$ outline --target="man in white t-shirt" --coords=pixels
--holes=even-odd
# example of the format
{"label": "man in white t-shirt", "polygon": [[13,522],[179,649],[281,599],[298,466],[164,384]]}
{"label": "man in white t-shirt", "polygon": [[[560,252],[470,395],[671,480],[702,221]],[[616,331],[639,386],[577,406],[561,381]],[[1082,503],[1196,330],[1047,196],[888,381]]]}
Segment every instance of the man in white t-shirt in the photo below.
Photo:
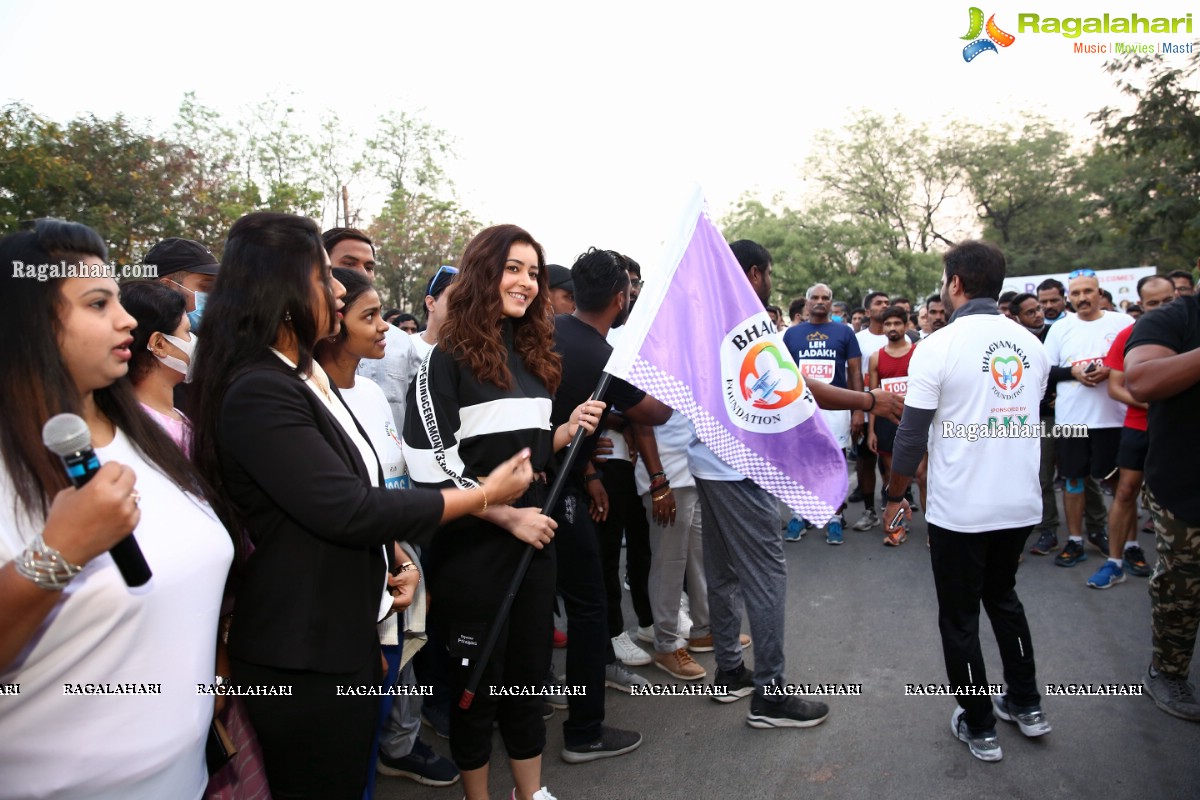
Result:
{"label": "man in white t-shirt", "polygon": [[[1039,736],[1051,731],[1041,707],[1028,622],[1014,586],[1017,566],[1027,536],[1041,517],[1039,404],[1048,382],[1049,362],[1038,338],[1000,314],[997,301],[1005,275],[1005,258],[997,246],[968,240],[946,252],[941,295],[952,323],[927,337],[912,355],[904,412],[895,443],[884,518],[887,532],[896,533],[898,512],[912,516],[904,495],[928,446],[928,493],[926,515],[930,537],[930,554],[939,607],[939,625],[949,683],[956,688],[958,703],[951,720],[952,731],[980,760],[997,761],[1003,756],[995,731],[995,716],[1017,723],[1025,736]],[[978,632],[980,602],[986,606],[1003,664],[1007,693],[990,698]]]}
{"label": "man in white t-shirt", "polygon": [[[1084,481],[1089,475],[1097,480],[1112,480],[1126,408],[1108,394],[1106,382],[1110,372],[1103,362],[1117,335],[1134,322],[1128,315],[1101,309],[1098,279],[1093,270],[1079,269],[1069,274],[1068,293],[1077,313],[1065,317],[1052,327],[1045,339],[1045,348],[1051,364],[1051,380],[1057,382],[1055,420],[1058,425],[1087,425],[1087,437],[1060,437],[1056,443],[1058,469],[1065,482],[1063,502],[1069,537],[1067,544],[1054,560],[1057,566],[1071,567],[1087,558],[1083,545]],[[1108,536],[1104,528],[1088,532],[1089,541],[1108,556]]]}
{"label": "man in white t-shirt", "polygon": [[[857,442],[856,468],[858,487],[855,494],[851,494],[850,503],[857,497],[864,503],[864,514],[853,526],[854,530],[865,531],[879,524],[875,501],[875,473],[878,463],[877,456],[867,448],[866,438],[862,436]],[[871,355],[886,345],[888,340],[883,331],[883,314],[890,305],[889,296],[886,292],[872,291],[863,299],[869,325],[855,334],[859,347],[861,359],[860,367],[864,383],[867,378],[867,368]],[[888,476],[881,472],[881,476],[885,482]]]}

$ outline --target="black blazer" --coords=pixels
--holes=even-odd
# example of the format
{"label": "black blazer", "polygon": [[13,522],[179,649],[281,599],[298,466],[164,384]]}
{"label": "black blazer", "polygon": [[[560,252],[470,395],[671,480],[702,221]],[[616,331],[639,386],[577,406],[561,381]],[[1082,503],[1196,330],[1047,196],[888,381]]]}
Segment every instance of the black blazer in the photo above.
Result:
{"label": "black blazer", "polygon": [[229,646],[232,657],[271,667],[329,673],[355,673],[378,656],[377,616],[387,568],[382,545],[397,540],[428,544],[445,507],[439,491],[373,489],[357,448],[314,392],[269,350],[254,366],[234,379],[223,401],[218,432],[221,481],[243,519],[255,549],[241,576]]}

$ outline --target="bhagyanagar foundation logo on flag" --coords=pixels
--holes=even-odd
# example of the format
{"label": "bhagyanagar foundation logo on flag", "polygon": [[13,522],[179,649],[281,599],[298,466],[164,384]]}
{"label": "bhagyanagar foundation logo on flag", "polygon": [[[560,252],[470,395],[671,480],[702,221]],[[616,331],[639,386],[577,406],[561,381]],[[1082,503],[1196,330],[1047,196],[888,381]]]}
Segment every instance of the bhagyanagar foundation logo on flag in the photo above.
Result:
{"label": "bhagyanagar foundation logo on flag", "polygon": [[805,381],[774,329],[766,313],[762,312],[738,325],[725,336],[721,348],[723,391],[729,416],[734,424],[746,430],[758,432],[781,432],[792,428],[811,417],[815,406],[808,394]]}
{"label": "bhagyanagar foundation logo on flag", "polygon": [[964,60],[969,63],[984,52],[999,52],[997,47],[1008,47],[1014,43],[1015,37],[999,28],[995,21],[995,15],[989,16],[985,25],[984,20],[984,13],[979,7],[969,7],[969,31],[960,39],[971,40],[962,50]]}

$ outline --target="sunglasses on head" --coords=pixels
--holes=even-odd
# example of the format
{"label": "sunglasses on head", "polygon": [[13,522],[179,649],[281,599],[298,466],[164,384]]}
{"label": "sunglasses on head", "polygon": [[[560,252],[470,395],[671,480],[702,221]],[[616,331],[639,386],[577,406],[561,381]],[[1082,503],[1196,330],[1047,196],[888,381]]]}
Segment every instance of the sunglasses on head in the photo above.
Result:
{"label": "sunglasses on head", "polygon": [[435,297],[441,293],[453,280],[454,276],[458,274],[458,269],[452,266],[446,265],[442,265],[430,281],[427,287],[426,295]]}
{"label": "sunglasses on head", "polygon": [[1069,273],[1068,277],[1069,281],[1079,277],[1096,277],[1097,273],[1093,270],[1084,268],[1075,270]]}

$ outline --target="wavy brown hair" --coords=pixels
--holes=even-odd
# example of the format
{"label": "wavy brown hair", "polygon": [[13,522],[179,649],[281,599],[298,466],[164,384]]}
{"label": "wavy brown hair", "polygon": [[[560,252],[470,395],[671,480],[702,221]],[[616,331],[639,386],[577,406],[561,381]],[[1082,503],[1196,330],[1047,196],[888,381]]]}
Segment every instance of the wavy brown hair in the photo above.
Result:
{"label": "wavy brown hair", "polygon": [[515,225],[507,224],[487,228],[475,236],[467,246],[458,266],[459,272],[452,286],[447,303],[447,314],[439,332],[439,346],[446,348],[457,360],[466,364],[479,382],[492,384],[506,391],[513,384],[502,334],[503,313],[499,285],[510,249],[514,244],[528,244],[536,251],[538,260],[538,292],[522,317],[512,320],[514,331],[514,348],[529,371],[543,383],[551,395],[555,393],[561,379],[561,358],[553,349],[554,328],[548,299],[548,276],[543,248],[527,231]]}

